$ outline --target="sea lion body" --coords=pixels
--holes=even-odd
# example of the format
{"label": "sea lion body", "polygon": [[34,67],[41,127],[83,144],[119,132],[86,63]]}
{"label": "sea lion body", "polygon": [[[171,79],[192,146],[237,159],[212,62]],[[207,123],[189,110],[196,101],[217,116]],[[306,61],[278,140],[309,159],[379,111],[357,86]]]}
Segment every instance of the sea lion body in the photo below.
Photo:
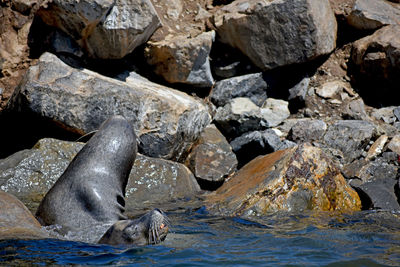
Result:
{"label": "sea lion body", "polygon": [[[117,230],[114,234],[108,234],[108,239],[104,238],[102,243],[108,243],[107,240],[114,240],[112,244],[148,244],[157,243],[164,239],[168,231],[168,227],[165,227],[167,220],[164,214],[157,211],[154,217],[151,212],[143,216],[148,219],[129,220],[123,215],[125,204],[124,197],[129,175],[137,154],[136,136],[130,123],[121,116],[114,116],[105,122],[75,157],[62,175],[45,196],[38,208],[36,216],[42,225],[61,225],[60,233],[78,237],[83,236],[82,232],[93,236],[84,240],[98,240],[108,228],[114,229],[116,225],[125,234],[119,237]],[[159,235],[155,236],[155,240],[149,239],[149,231],[159,231]],[[123,225],[127,228],[124,232]],[[137,231],[131,231],[134,227]],[[94,229],[101,229],[95,232]]]}

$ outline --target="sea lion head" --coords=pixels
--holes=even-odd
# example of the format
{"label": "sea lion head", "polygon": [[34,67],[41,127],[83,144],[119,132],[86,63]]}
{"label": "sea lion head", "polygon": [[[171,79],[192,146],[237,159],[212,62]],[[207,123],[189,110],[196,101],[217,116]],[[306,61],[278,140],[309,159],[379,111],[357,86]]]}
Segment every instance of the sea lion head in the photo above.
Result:
{"label": "sea lion head", "polygon": [[112,225],[98,242],[102,244],[117,245],[123,244],[128,245],[141,245],[158,244],[166,238],[169,228],[169,221],[166,215],[160,209],[155,209],[134,220],[121,220]]}

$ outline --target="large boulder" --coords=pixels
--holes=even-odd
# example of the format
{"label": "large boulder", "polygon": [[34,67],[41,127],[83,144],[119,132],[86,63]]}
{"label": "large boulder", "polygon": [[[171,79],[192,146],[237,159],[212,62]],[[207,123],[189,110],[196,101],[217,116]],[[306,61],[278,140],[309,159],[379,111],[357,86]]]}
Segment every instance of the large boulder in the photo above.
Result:
{"label": "large boulder", "polygon": [[25,206],[22,202],[12,195],[4,192],[0,190],[0,240],[13,239],[32,239],[49,238],[48,234],[42,229],[40,224]]}
{"label": "large boulder", "polygon": [[124,82],[106,77],[85,69],[75,69],[67,65],[52,54],[46,53],[41,56],[37,65],[30,68],[25,78],[16,91],[10,108],[16,107],[28,110],[50,119],[67,128],[83,134],[97,129],[103,121],[113,115],[121,115],[132,122],[142,144],[142,153],[150,156],[171,159],[177,159],[197,138],[204,128],[210,123],[211,119],[206,106],[201,102],[181,92],[150,82],[143,78],[130,77],[128,81]]}
{"label": "large boulder", "polygon": [[294,1],[288,0],[272,1],[256,0],[258,1],[237,0],[219,10],[214,17],[215,24],[220,40],[239,49],[252,60],[254,64],[264,70],[270,69],[291,64],[306,62],[322,55],[330,53],[336,47],[336,39],[337,25],[335,17],[328,0],[304,0]]}
{"label": "large boulder", "polygon": [[358,29],[365,30],[374,30],[379,28],[385,25],[394,24],[399,24],[400,20],[400,5],[391,3],[389,1],[381,0],[357,0],[354,5],[352,10],[350,14],[347,18],[348,23],[354,27]]}
{"label": "large boulder", "polygon": [[[67,167],[73,158],[85,144],[77,142],[62,141],[54,139],[46,138],[40,140],[32,149],[20,151],[9,157],[0,161],[0,189],[16,196],[34,213],[43,197],[58,179]],[[187,167],[182,164],[166,160],[151,158],[138,154],[130,174],[128,184],[126,190],[126,208],[128,212],[146,209],[152,206],[157,207],[181,199],[193,197],[200,189],[193,175]]]}
{"label": "large boulder", "polygon": [[[393,92],[397,93],[397,87],[400,81],[400,25],[389,25],[378,30],[373,34],[356,41],[353,45],[352,54],[352,59],[361,75],[359,82],[362,82],[368,85],[371,81],[380,87],[385,86],[390,86],[394,88]],[[379,95],[381,90],[374,90],[374,96]]]}
{"label": "large boulder", "polygon": [[201,87],[211,87],[215,83],[211,73],[209,57],[210,52],[215,33],[213,32],[205,32],[193,38],[185,35],[179,36],[174,36],[157,42],[149,41],[145,51],[147,62],[151,65],[153,65],[156,73],[164,78],[168,83],[183,83]]}
{"label": "large boulder", "polygon": [[225,215],[236,216],[260,215],[282,210],[293,212],[302,212],[306,210],[331,211],[339,211],[343,212],[359,210],[362,206],[359,196],[347,183],[337,168],[333,165],[331,160],[319,149],[307,144],[303,144],[290,149],[278,151],[268,155],[258,157],[246,165],[234,176],[214,193],[206,198],[207,206],[211,211]]}
{"label": "large boulder", "polygon": [[47,8],[43,8],[37,12],[44,22],[52,26],[59,28],[69,35],[81,45],[81,47],[85,48],[90,56],[98,58],[121,58],[130,53],[138,46],[146,42],[158,27],[161,26],[160,20],[150,0],[118,0],[74,1],[70,0],[66,1],[55,0],[50,2]]}

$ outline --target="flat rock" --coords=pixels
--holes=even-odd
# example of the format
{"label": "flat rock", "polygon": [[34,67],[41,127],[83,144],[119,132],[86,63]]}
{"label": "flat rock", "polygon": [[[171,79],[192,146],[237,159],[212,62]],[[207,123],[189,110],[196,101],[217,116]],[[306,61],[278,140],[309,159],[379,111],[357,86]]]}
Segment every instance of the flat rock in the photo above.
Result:
{"label": "flat rock", "polygon": [[54,121],[68,129],[84,134],[97,129],[103,121],[113,115],[122,115],[133,123],[135,130],[141,141],[142,153],[150,156],[172,159],[179,158],[197,138],[204,128],[210,123],[211,119],[206,106],[201,102],[186,94],[173,89],[150,82],[144,79],[136,79],[132,77],[126,82],[106,77],[85,69],[75,69],[67,65],[52,54],[46,53],[41,56],[37,65],[30,68],[25,78],[14,94],[10,108],[17,108],[31,111]]}
{"label": "flat rock", "polygon": [[214,194],[209,195],[206,200],[208,209],[216,213],[232,216],[244,216],[265,214],[281,210],[293,212],[301,212],[305,210],[338,211],[345,211],[360,210],[361,202],[358,195],[347,183],[340,172],[324,154],[321,150],[305,143],[293,148],[258,157],[246,165],[227,182],[220,187]]}
{"label": "flat rock", "polygon": [[[73,158],[80,150],[84,145],[83,143],[63,141],[49,138],[45,138],[40,140],[32,149],[21,151],[7,158],[0,161],[0,189],[16,196],[34,213],[43,197],[65,170]],[[152,204],[154,208],[169,202],[181,199],[193,197],[200,189],[195,178],[188,168],[182,164],[166,160],[151,158],[138,154],[135,162],[130,174],[128,184],[126,190],[126,208],[128,212],[150,208]]]}
{"label": "flat rock", "polygon": [[305,119],[307,120],[299,120],[291,129],[289,133],[290,139],[296,142],[296,143],[311,142],[319,140],[323,137],[327,129],[327,126],[325,122],[321,120]]}
{"label": "flat rock", "polygon": [[0,240],[15,239],[32,239],[49,238],[48,234],[42,229],[40,224],[25,206],[25,205],[14,196],[0,190]]}
{"label": "flat rock", "polygon": [[396,120],[396,116],[395,118],[394,111],[395,107],[382,107],[384,108],[375,109],[372,111],[371,116],[388,124],[393,124]]}
{"label": "flat rock", "polygon": [[322,86],[316,89],[316,94],[320,96],[321,97],[329,99],[329,98],[333,98],[338,95],[339,95],[339,93],[343,92],[344,88],[347,87],[346,83],[345,83],[341,81],[335,80],[336,81],[332,81],[324,83]]}
{"label": "flat rock", "polygon": [[399,156],[400,154],[400,134],[396,135],[391,139],[391,140],[388,145],[388,149],[389,149],[394,152],[398,154]]}
{"label": "flat rock", "polygon": [[335,17],[328,0],[310,0],[292,1],[288,0],[274,1],[266,1],[260,0],[254,1],[236,0],[220,9],[214,16],[215,25],[221,41],[239,49],[252,60],[254,64],[264,70],[292,64],[306,62],[322,55],[330,53],[336,47],[336,37],[337,25]]}
{"label": "flat rock", "polygon": [[357,120],[369,120],[369,117],[366,111],[365,103],[364,102],[362,98],[357,98],[346,103],[343,110],[343,115],[341,116],[348,119]]}
{"label": "flat rock", "polygon": [[352,26],[358,29],[363,30],[375,30],[385,25],[396,24],[400,24],[400,5],[391,3],[388,1],[382,0],[378,1],[374,0],[357,0],[354,5],[352,10],[350,14],[347,18],[348,23]]}
{"label": "flat rock", "polygon": [[355,159],[362,155],[364,150],[376,133],[376,127],[371,123],[366,121],[356,120],[341,120],[336,122],[329,126],[327,131],[323,139],[326,145],[330,147],[335,149],[339,149],[343,154],[346,161],[350,162]]}
{"label": "flat rock", "polygon": [[147,41],[157,28],[161,26],[160,20],[150,0],[119,0],[115,1],[111,0],[81,1],[62,1],[56,0],[50,2],[47,7],[39,10],[38,14],[42,19],[46,23],[62,30],[69,35],[85,49],[91,57],[107,59],[121,58],[130,53],[138,46]]}
{"label": "flat rock", "polygon": [[156,42],[148,42],[145,52],[148,63],[154,67],[155,73],[163,77],[168,83],[181,83],[188,84],[200,87],[211,87],[214,82],[210,67],[209,56],[214,38],[215,32],[211,31],[202,33],[195,37],[191,37],[186,35],[179,36],[175,36]]}
{"label": "flat rock", "polygon": [[218,107],[223,106],[228,103],[232,99],[238,97],[246,97],[253,101],[256,105],[260,106],[264,103],[267,98],[267,90],[268,86],[267,82],[263,78],[263,73],[255,73],[253,74],[249,74],[226,79],[216,82],[210,94],[211,101]]}
{"label": "flat rock", "polygon": [[235,154],[233,153],[230,145],[226,139],[214,125],[210,125],[204,129],[199,139],[195,144],[187,158],[185,164],[193,173],[197,179],[213,182],[222,182],[235,171],[238,162]]}

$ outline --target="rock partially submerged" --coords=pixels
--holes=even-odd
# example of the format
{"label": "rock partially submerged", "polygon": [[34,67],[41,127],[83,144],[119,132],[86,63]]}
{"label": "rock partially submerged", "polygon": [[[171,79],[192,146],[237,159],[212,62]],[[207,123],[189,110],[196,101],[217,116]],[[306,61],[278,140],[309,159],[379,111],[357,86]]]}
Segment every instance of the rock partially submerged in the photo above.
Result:
{"label": "rock partially submerged", "polygon": [[259,215],[280,210],[295,212],[301,212],[305,210],[338,211],[353,211],[360,210],[361,204],[359,196],[347,183],[339,171],[321,150],[308,144],[303,144],[293,148],[258,157],[246,165],[226,183],[206,199],[207,205],[210,210],[224,215],[237,216]]}
{"label": "rock partially submerged", "polygon": [[204,128],[209,124],[211,119],[207,108],[203,103],[184,93],[151,82],[144,79],[131,78],[127,83],[106,77],[85,69],[75,69],[67,65],[52,54],[46,53],[40,57],[38,65],[31,67],[24,80],[16,91],[12,105],[21,109],[25,109],[55,121],[66,128],[84,134],[97,129],[102,122],[112,115],[122,115],[133,123],[135,130],[141,141],[142,153],[153,157],[172,158],[177,159],[196,139]]}

